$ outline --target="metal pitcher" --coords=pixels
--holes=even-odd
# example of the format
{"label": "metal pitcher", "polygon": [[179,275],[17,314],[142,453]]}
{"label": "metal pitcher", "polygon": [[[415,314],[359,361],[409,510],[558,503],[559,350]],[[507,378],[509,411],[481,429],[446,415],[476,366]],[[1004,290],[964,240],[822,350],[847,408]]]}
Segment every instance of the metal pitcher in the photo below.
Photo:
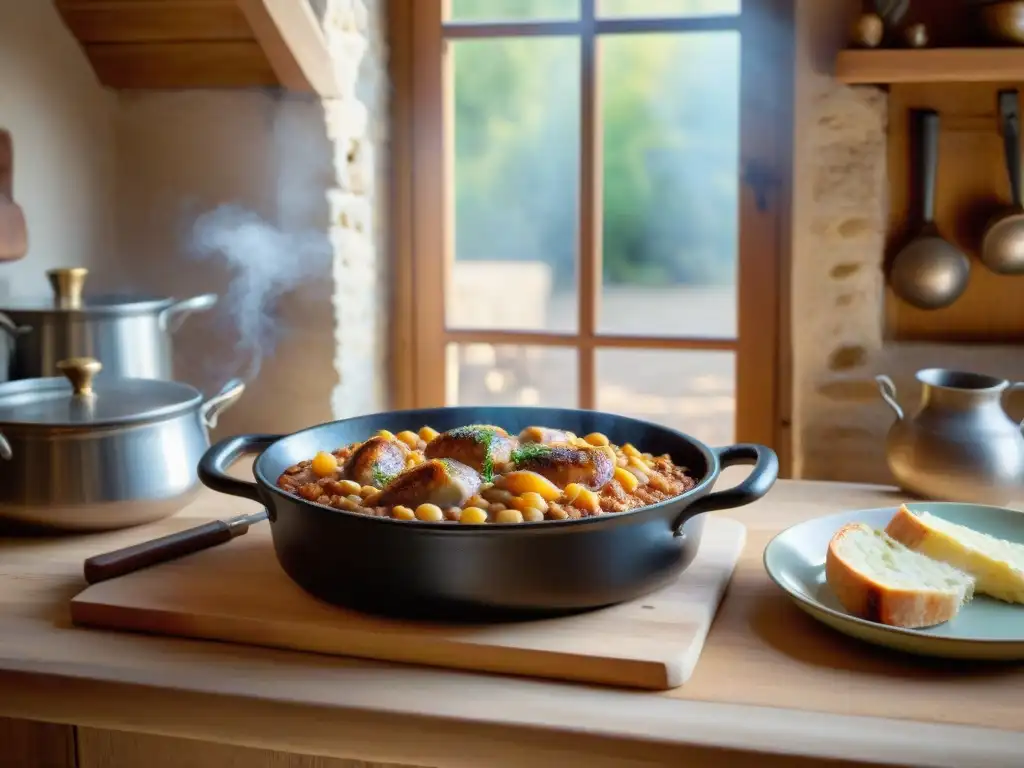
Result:
{"label": "metal pitcher", "polygon": [[919,371],[915,376],[922,385],[922,396],[919,408],[913,416],[906,416],[898,401],[895,385],[887,375],[876,376],[882,398],[895,412],[897,419],[889,431],[886,444],[886,457],[891,472],[903,490],[922,498],[1001,505],[1020,498],[1024,487],[1024,425],[1012,421],[1003,408],[1002,397],[1007,391],[1024,385],[980,374],[933,368]]}

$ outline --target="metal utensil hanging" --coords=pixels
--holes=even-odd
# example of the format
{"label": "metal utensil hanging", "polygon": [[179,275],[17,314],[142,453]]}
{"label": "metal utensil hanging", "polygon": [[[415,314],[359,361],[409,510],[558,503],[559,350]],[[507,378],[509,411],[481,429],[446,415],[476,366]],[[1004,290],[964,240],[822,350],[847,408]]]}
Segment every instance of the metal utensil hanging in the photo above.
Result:
{"label": "metal utensil hanging", "polygon": [[920,228],[915,237],[902,248],[893,261],[889,281],[894,292],[903,300],[915,307],[932,310],[949,306],[963,294],[969,281],[970,262],[958,248],[943,238],[934,219],[938,168],[939,142],[939,114],[932,110],[916,110],[911,114],[914,132],[919,144],[914,154],[915,182],[920,185]]}

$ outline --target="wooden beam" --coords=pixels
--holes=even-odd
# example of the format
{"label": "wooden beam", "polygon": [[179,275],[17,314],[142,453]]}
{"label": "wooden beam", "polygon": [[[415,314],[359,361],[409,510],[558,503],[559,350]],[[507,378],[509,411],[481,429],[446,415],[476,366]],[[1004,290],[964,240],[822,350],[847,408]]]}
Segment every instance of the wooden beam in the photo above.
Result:
{"label": "wooden beam", "polygon": [[85,45],[85,51],[101,82],[106,86],[118,89],[144,88],[151,89],[271,87],[277,85],[277,77],[258,43],[254,42],[235,41],[230,42],[100,44]]}
{"label": "wooden beam", "polygon": [[178,3],[162,2],[101,3],[78,0],[59,0],[57,7],[67,26],[79,41],[85,44],[219,40],[252,40],[253,35],[246,20],[234,0],[182,0]]}
{"label": "wooden beam", "polygon": [[324,97],[336,97],[340,94],[325,35],[307,0],[237,0],[240,9],[248,21],[281,85],[290,90],[316,93]]}

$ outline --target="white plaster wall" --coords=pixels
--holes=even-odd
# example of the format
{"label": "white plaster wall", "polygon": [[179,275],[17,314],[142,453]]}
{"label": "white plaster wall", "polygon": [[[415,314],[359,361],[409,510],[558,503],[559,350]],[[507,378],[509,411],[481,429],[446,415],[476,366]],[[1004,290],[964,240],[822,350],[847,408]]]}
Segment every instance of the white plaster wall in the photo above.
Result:
{"label": "white plaster wall", "polygon": [[[326,247],[339,246],[338,263],[302,264],[298,253],[280,254],[305,275],[301,284],[265,308],[281,338],[238,405],[222,418],[219,433],[250,431],[288,432],[332,418],[384,407],[386,346],[383,331],[387,273],[378,262],[386,252],[383,215],[373,209],[383,201],[382,169],[376,162],[386,123],[385,56],[381,30],[382,2],[362,6],[354,24],[337,25],[339,70],[353,73],[351,98],[342,103],[323,104],[315,97],[266,91],[110,92],[99,85],[82,51],[48,1],[0,0],[0,126],[11,130],[15,146],[15,193],[29,220],[31,252],[24,261],[0,265],[0,296],[47,294],[46,269],[56,266],[89,266],[91,287],[187,296],[212,290],[225,296],[237,275],[216,264],[186,257],[190,225],[196,215],[222,204],[240,204],[286,232],[318,233]],[[210,392],[239,370],[232,352],[238,340],[237,307],[223,301],[216,311],[190,319],[177,334],[176,375]]]}
{"label": "white plaster wall", "polygon": [[[123,271],[112,281],[134,290],[184,297],[211,291],[226,297],[234,280],[248,280],[245,271],[230,271],[222,261],[199,261],[187,255],[196,216],[225,204],[244,206],[284,232],[318,232],[327,247],[329,224],[327,197],[333,174],[331,144],[327,141],[323,108],[316,98],[259,91],[124,92],[119,98],[118,159],[119,252]],[[288,432],[331,419],[331,394],[335,385],[333,293],[330,260],[304,264],[302,254],[285,250],[277,255],[305,275],[302,283],[263,308],[281,339],[263,361],[242,400],[222,418],[217,432]],[[213,311],[191,317],[176,335],[175,375],[209,392],[244,371],[234,350],[239,341],[239,311],[250,311],[224,298]],[[268,267],[255,262],[248,268],[260,270]]]}
{"label": "white plaster wall", "polygon": [[[326,255],[335,246],[337,258],[314,259],[285,247],[269,272],[271,298],[295,269],[303,278],[262,309],[280,342],[271,348],[242,400],[220,420],[219,434],[249,431],[289,432],[339,416],[384,408],[386,393],[386,242],[383,215],[376,209],[384,202],[383,167],[377,162],[386,133],[386,53],[382,34],[383,2],[353,3],[318,2],[335,49],[338,71],[350,79],[346,98],[323,103],[317,97],[271,91],[109,92],[99,85],[80,48],[48,1],[0,0],[0,125],[12,131],[15,145],[15,193],[28,214],[32,252],[24,261],[0,266],[0,296],[47,293],[46,268],[69,265],[89,266],[91,287],[185,297],[211,290],[226,297],[235,281],[248,278],[218,261],[201,262],[186,255],[195,216],[225,204],[241,205],[284,233],[304,233],[307,244],[319,237]],[[211,392],[240,370],[237,354],[239,307],[224,299],[214,311],[188,319],[176,337],[175,376]]]}
{"label": "white plaster wall", "polygon": [[0,264],[0,300],[7,296],[50,295],[44,271],[61,266],[88,266],[101,275],[111,263],[114,240],[114,97],[100,86],[78,44],[66,29],[51,2],[36,0],[0,0],[0,126],[12,132],[15,158],[14,197],[25,209],[30,235],[30,255],[18,262]]}
{"label": "white plaster wall", "polygon": [[[887,221],[886,129],[888,104],[883,91],[873,88],[849,88],[830,78],[836,51],[845,44],[849,21],[858,4],[849,0],[800,0],[797,55],[797,152],[794,171],[792,302],[794,385],[793,435],[796,476],[847,481],[891,482],[884,458],[884,439],[894,415],[880,400],[873,377],[882,372],[895,379],[906,410],[915,411],[920,391],[913,374],[925,367],[948,367],[983,372],[1013,380],[1024,380],[1024,353],[1019,346],[998,347],[974,345],[890,343],[884,339],[884,234]],[[1024,403],[1013,403],[1010,411],[1020,419]]]}
{"label": "white plaster wall", "polygon": [[[287,268],[302,272],[301,283],[264,308],[281,340],[268,353],[242,400],[221,419],[218,433],[295,431],[330,419],[385,409],[387,376],[386,300],[388,279],[384,171],[387,107],[385,42],[382,35],[384,3],[324,2],[320,10],[341,79],[347,86],[339,98],[323,101],[311,96],[255,91],[125,93],[120,96],[117,129],[120,276],[123,287],[183,297],[207,291],[228,295],[233,280],[246,279],[245,273],[225,270],[219,262],[199,262],[186,256],[190,225],[196,215],[226,203],[251,209],[285,233],[303,233],[333,250],[333,259],[312,259],[296,250],[279,253]],[[177,334],[176,375],[210,392],[239,371],[233,350],[238,342],[238,306],[224,300],[213,312],[190,319]]]}

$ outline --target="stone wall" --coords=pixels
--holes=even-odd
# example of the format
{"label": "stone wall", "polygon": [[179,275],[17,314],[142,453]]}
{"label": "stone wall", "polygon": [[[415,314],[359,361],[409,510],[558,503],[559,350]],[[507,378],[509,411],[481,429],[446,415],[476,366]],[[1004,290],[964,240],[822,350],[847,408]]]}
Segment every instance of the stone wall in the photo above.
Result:
{"label": "stone wall", "polygon": [[[885,339],[884,309],[885,293],[883,265],[888,211],[887,142],[887,101],[885,91],[864,87],[851,88],[836,82],[830,74],[836,50],[845,43],[846,18],[851,6],[846,0],[802,0],[798,42],[797,101],[797,153],[794,175],[794,243],[792,273],[794,475],[807,478],[870,482],[891,482],[884,458],[884,439],[894,415],[881,401],[873,376],[884,372],[895,380],[903,403],[912,413],[920,395],[913,374],[925,367],[951,367],[983,372],[1013,380],[1024,380],[1024,355],[1019,347],[895,343]],[[1012,414],[1024,417],[1024,404],[1018,401],[1011,405]]]}
{"label": "stone wall", "polygon": [[336,315],[335,366],[339,379],[332,398],[333,415],[339,418],[385,409],[388,396],[386,385],[390,372],[387,365],[388,270],[388,243],[386,233],[386,167],[388,99],[384,13],[385,0],[328,0],[321,2],[324,26],[341,89],[339,98],[324,101],[329,138],[332,142],[336,183],[331,193],[331,238],[335,248],[333,305]]}
{"label": "stone wall", "polygon": [[807,259],[794,268],[794,341],[797,347],[795,381],[801,476],[833,479],[848,477],[854,466],[872,465],[868,472],[878,475],[880,454],[872,437],[884,424],[887,415],[883,407],[875,414],[847,410],[848,401],[872,403],[872,385],[863,386],[866,369],[882,347],[880,298],[884,291],[881,266],[886,224],[886,97],[882,91],[871,88],[832,87],[815,94],[805,118],[810,127],[805,146],[809,164],[802,237]]}

